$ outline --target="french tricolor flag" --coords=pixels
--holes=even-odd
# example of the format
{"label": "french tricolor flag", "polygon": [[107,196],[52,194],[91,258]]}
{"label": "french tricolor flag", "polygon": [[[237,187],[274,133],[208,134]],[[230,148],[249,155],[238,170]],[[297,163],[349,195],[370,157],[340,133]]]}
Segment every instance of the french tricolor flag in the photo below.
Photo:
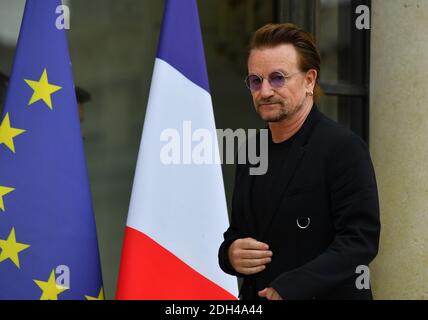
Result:
{"label": "french tricolor flag", "polygon": [[[165,130],[183,131],[183,123],[191,123],[192,128],[207,130],[216,138],[215,124],[209,87],[196,0],[166,0],[164,17],[149,99],[129,210],[118,282],[117,299],[180,300],[216,300],[237,299],[237,279],[222,272],[218,265],[217,258],[218,249],[222,241],[222,232],[228,228],[227,208],[220,164],[202,164],[187,163],[166,165],[161,159],[161,152],[166,143],[159,138]],[[217,158],[219,150],[216,143],[215,152]],[[186,158],[186,154],[181,154],[180,159]]]}

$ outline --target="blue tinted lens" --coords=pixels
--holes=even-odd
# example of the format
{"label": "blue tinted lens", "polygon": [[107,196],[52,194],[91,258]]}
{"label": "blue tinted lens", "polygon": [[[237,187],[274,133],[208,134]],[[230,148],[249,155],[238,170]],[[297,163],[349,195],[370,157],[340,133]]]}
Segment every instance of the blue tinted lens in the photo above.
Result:
{"label": "blue tinted lens", "polygon": [[279,88],[283,86],[284,86],[286,77],[281,73],[279,72],[274,72],[270,74],[268,80],[270,85],[275,88]]}
{"label": "blue tinted lens", "polygon": [[262,81],[263,81],[259,76],[255,75],[249,75],[247,78],[247,85],[249,89],[255,91],[260,90],[260,89],[262,85]]}

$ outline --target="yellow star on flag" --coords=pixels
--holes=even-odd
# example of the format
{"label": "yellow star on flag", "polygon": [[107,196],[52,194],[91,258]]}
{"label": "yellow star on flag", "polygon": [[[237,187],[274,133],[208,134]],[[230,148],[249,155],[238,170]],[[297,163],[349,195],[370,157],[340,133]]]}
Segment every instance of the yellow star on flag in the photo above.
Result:
{"label": "yellow star on flag", "polygon": [[86,295],[85,296],[86,299],[89,300],[105,300],[104,296],[104,292],[103,288],[101,288],[99,293],[98,297],[94,297]]}
{"label": "yellow star on flag", "polygon": [[30,247],[30,245],[25,244],[16,242],[15,230],[13,227],[12,229],[7,239],[8,240],[1,240],[0,238],[0,247],[1,251],[0,256],[0,263],[8,259],[10,259],[19,269],[20,267],[18,253]]}
{"label": "yellow star on flag", "polygon": [[12,188],[4,187],[0,186],[0,208],[3,212],[5,210],[4,207],[4,205],[3,196],[8,195],[6,194],[10,193],[16,189]]}
{"label": "yellow star on flag", "polygon": [[53,110],[51,98],[52,94],[62,89],[62,87],[48,83],[48,76],[47,71],[45,68],[39,81],[27,80],[26,78],[25,81],[34,91],[34,92],[28,104],[31,105],[39,100],[43,100],[51,110]]}
{"label": "yellow star on flag", "polygon": [[6,114],[0,126],[0,145],[5,144],[14,154],[15,152],[15,148],[13,139],[17,136],[25,132],[25,130],[20,129],[11,127],[10,122],[9,113],[6,113]]}
{"label": "yellow star on flag", "polygon": [[56,283],[55,273],[53,269],[49,277],[48,281],[34,280],[33,280],[38,286],[42,291],[42,296],[41,294],[40,300],[58,300],[58,295],[67,290],[68,290],[68,288],[61,286]]}

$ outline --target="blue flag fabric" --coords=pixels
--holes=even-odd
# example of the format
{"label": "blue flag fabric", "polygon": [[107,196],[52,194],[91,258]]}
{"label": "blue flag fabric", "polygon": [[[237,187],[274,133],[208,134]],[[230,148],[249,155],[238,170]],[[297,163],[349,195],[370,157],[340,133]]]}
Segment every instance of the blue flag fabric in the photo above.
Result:
{"label": "blue flag fabric", "polygon": [[191,81],[205,90],[210,93],[205,57],[198,11],[197,1],[173,1],[169,0],[165,2],[164,16],[157,55],[158,58],[166,62],[178,70]]}
{"label": "blue flag fabric", "polygon": [[88,299],[103,298],[103,294],[98,247],[90,190],[79,121],[78,112],[67,41],[66,31],[56,26],[61,18],[56,12],[61,0],[27,0],[6,102],[0,125],[0,299]]}

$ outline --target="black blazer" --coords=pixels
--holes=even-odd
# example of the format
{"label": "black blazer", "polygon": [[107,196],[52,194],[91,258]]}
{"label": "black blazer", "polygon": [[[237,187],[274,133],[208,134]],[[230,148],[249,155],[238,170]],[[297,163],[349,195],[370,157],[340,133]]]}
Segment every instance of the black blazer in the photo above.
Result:
{"label": "black blazer", "polygon": [[[224,241],[219,250],[219,264],[224,272],[244,278],[241,293],[242,299],[258,299],[257,292],[267,287],[273,287],[285,299],[372,299],[371,289],[358,290],[355,283],[358,276],[355,269],[360,265],[367,265],[377,256],[380,231],[379,206],[375,175],[367,146],[360,137],[324,116],[314,105],[304,124],[295,137],[284,167],[271,190],[274,201],[265,205],[270,207],[271,216],[266,216],[266,227],[261,234],[256,234],[251,209],[251,190],[254,177],[249,174],[250,164],[237,165],[232,206],[231,225],[224,234]],[[235,239],[251,237],[268,244],[273,252],[272,261],[263,272],[250,276],[239,274],[229,264],[227,251],[230,245]]]}

